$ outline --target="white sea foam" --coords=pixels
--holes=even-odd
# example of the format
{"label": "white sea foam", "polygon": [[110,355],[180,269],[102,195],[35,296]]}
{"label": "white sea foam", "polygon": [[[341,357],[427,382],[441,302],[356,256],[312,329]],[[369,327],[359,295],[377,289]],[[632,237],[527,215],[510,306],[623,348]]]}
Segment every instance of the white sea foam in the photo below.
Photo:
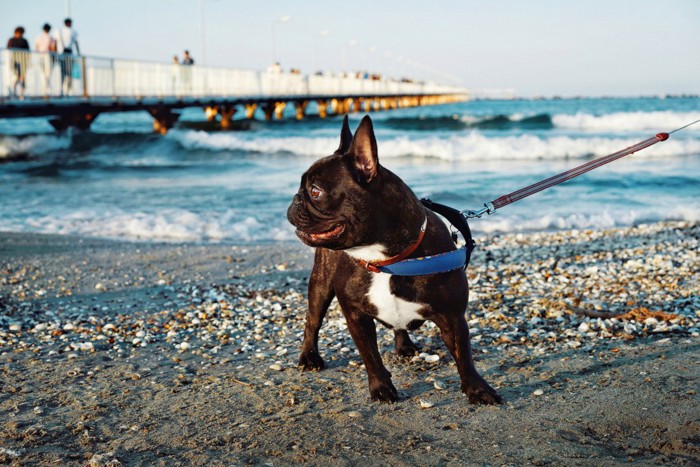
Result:
{"label": "white sea foam", "polygon": [[40,155],[47,152],[60,149],[66,149],[70,147],[71,141],[70,137],[65,135],[36,135],[34,136],[21,137],[15,136],[0,136],[0,159],[5,158],[10,158],[25,154],[34,155]]}
{"label": "white sea foam", "polygon": [[319,137],[315,138],[301,137],[261,137],[254,135],[247,137],[232,133],[221,132],[217,133],[210,133],[202,131],[187,130],[183,131],[176,130],[169,133],[168,137],[175,138],[185,149],[235,150],[262,153],[292,153],[304,156],[317,157],[330,154],[338,147],[338,138],[327,138]]}
{"label": "white sea foam", "polygon": [[679,206],[671,209],[655,208],[639,210],[605,209],[595,212],[574,212],[564,215],[550,214],[545,211],[543,214],[526,217],[504,213],[499,213],[493,216],[471,222],[470,226],[474,231],[491,233],[496,232],[538,231],[549,230],[580,229],[602,229],[656,222],[661,221],[681,221],[696,222],[700,221],[700,209],[686,206]]}
{"label": "white sea foam", "polygon": [[276,221],[271,222],[248,215],[240,215],[234,211],[200,214],[182,209],[167,209],[156,213],[130,212],[114,209],[107,211],[96,209],[83,209],[70,212],[58,212],[30,218],[0,219],[0,230],[15,231],[26,231],[44,233],[133,240],[176,242],[214,242],[227,241],[244,242],[264,240],[284,241],[296,238],[292,227],[283,216],[277,216]]}
{"label": "white sea foam", "polygon": [[[553,116],[552,121],[556,128],[574,130],[614,132],[619,131],[633,131],[668,132],[700,119],[700,112],[687,112],[655,111],[653,112],[620,112],[601,115],[595,115],[587,113],[563,114]],[[700,124],[689,127],[686,131],[700,131]]]}
{"label": "white sea foam", "polygon": [[[142,212],[131,213],[120,211],[81,210],[70,213],[45,215],[29,219],[0,219],[0,230],[32,232],[118,239],[135,241],[194,242],[216,243],[225,242],[291,241],[296,239],[293,228],[283,216],[275,216],[271,219],[263,219],[249,215],[239,215],[232,211],[217,215],[213,213],[199,214],[179,209],[172,209],[153,214]],[[476,234],[520,232],[567,229],[599,229],[669,220],[700,222],[700,208],[678,206],[672,209],[656,208],[637,210],[625,210],[618,207],[598,211],[557,213],[551,214],[546,211],[525,217],[517,210],[499,212],[495,215],[471,221],[470,226]]]}
{"label": "white sea foam", "polygon": [[[379,135],[379,150],[380,158],[414,157],[443,159],[449,161],[507,160],[583,158],[606,155],[640,142],[638,138],[577,137],[562,136],[542,137],[534,135],[487,137],[477,131],[445,137],[435,136],[417,139],[406,136],[383,138]],[[236,150],[269,153],[287,152],[303,156],[318,157],[330,154],[337,146],[337,140],[333,138],[298,137],[254,139],[228,133],[207,133],[199,131],[180,131],[173,135],[185,148],[201,148],[215,150]],[[694,139],[671,139],[638,154],[642,157],[669,157],[700,153],[700,140]]]}

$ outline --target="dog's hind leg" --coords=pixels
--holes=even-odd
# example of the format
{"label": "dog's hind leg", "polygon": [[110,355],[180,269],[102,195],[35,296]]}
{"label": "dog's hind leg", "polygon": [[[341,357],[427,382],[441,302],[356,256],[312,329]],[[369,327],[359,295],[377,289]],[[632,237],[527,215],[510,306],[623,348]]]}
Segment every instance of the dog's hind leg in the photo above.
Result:
{"label": "dog's hind leg", "polygon": [[332,277],[334,269],[331,264],[328,251],[320,248],[316,251],[316,258],[309,283],[308,298],[308,308],[299,363],[303,370],[317,371],[324,368],[325,364],[318,351],[318,344],[319,332],[324,318],[335,295],[332,285]]}
{"label": "dog's hind leg", "polygon": [[439,315],[435,321],[441,332],[442,338],[456,362],[461,379],[461,391],[466,394],[472,404],[501,404],[501,398],[478,373],[474,365],[471,348],[468,326],[463,314],[456,313],[451,315]]}

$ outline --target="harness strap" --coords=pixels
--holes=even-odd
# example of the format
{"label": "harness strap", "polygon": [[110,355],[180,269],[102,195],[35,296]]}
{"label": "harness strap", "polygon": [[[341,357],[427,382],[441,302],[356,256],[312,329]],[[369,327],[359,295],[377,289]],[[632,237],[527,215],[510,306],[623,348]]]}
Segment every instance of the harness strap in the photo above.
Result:
{"label": "harness strap", "polygon": [[433,202],[429,198],[424,198],[420,200],[423,205],[429,209],[445,217],[451,225],[458,229],[462,235],[466,243],[465,247],[466,251],[466,257],[464,263],[465,270],[470,261],[471,254],[476,245],[472,237],[471,231],[465,216],[458,210],[442,204]]}
{"label": "harness strap", "polygon": [[444,253],[423,257],[408,259],[386,266],[378,267],[376,272],[380,272],[400,276],[421,276],[442,273],[466,267],[472,250],[465,245],[459,249]]}
{"label": "harness strap", "polygon": [[422,241],[426,232],[427,224],[427,216],[421,226],[421,227],[418,239],[414,243],[398,254],[385,260],[377,261],[360,261],[363,267],[372,272],[381,272],[382,268],[402,261],[415,251]]}

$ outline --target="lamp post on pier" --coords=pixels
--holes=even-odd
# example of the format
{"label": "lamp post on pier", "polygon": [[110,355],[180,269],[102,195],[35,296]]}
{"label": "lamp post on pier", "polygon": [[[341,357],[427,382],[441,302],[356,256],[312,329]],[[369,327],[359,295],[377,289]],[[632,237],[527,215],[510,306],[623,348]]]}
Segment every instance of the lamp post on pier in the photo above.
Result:
{"label": "lamp post on pier", "polygon": [[288,23],[293,18],[290,16],[285,16],[280,17],[275,21],[271,23],[271,58],[273,64],[278,62],[277,56],[276,41],[276,27],[280,24]]}
{"label": "lamp post on pier", "polygon": [[330,29],[325,29],[318,32],[320,33],[316,36],[315,35],[314,49],[312,57],[312,73],[315,73],[321,70],[316,70],[317,66],[317,57],[319,54],[319,38],[328,37],[331,33]]}
{"label": "lamp post on pier", "polygon": [[357,45],[357,40],[355,39],[351,39],[347,44],[343,46],[342,50],[341,65],[341,71],[347,73],[349,73],[347,69],[347,57],[348,47],[353,48]]}

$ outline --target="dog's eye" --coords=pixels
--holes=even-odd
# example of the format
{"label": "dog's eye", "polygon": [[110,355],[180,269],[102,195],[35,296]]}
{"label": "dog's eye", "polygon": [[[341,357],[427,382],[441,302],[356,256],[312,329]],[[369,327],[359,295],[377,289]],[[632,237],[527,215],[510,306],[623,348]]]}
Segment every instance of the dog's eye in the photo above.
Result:
{"label": "dog's eye", "polygon": [[317,199],[321,197],[323,193],[321,189],[314,185],[313,185],[309,191],[310,198]]}

